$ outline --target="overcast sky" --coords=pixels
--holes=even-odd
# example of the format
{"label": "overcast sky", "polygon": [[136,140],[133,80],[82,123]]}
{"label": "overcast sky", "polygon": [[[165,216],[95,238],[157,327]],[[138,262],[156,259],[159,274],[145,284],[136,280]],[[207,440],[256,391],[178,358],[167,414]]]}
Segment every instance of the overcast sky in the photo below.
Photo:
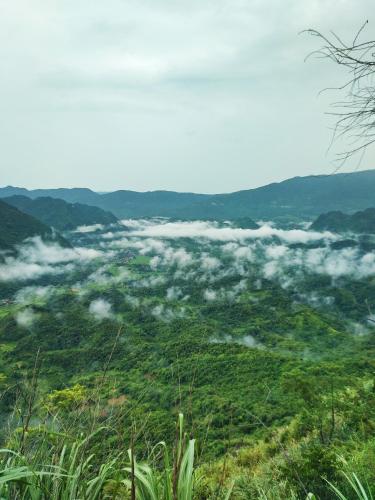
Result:
{"label": "overcast sky", "polygon": [[[305,29],[333,30],[348,40],[366,19],[370,21],[363,38],[375,38],[375,17],[374,0],[27,0],[0,0],[0,152],[1,156],[0,185],[10,184],[32,188],[85,186],[102,191],[121,189],[149,190],[162,189],[202,192],[225,192],[254,187],[298,175],[332,173],[335,148],[328,153],[331,119],[324,114],[335,94],[317,95],[320,89],[344,83],[346,74],[326,61],[310,60],[304,63],[304,56],[319,45],[317,39],[297,33]],[[375,154],[374,150],[368,152],[360,168],[375,168]],[[351,170],[357,165],[347,164],[344,169]]]}

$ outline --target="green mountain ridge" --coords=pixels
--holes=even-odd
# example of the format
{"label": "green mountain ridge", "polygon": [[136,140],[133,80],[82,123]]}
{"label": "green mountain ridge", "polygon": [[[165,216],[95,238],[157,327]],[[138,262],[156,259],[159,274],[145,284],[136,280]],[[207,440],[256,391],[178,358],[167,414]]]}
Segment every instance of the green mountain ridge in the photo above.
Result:
{"label": "green mountain ridge", "polygon": [[334,232],[342,232],[365,233],[371,234],[375,233],[375,208],[369,208],[363,211],[359,211],[353,214],[347,214],[340,211],[334,211],[322,214],[315,220],[311,226],[311,229],[320,231],[321,230],[328,230]]}
{"label": "green mountain ridge", "polygon": [[14,249],[15,246],[21,243],[28,238],[39,236],[48,241],[57,241],[64,246],[69,246],[69,243],[49,227],[33,217],[20,211],[20,210],[0,200],[0,250],[7,251]]}
{"label": "green mountain ridge", "polygon": [[86,188],[28,190],[11,186],[0,188],[0,198],[16,195],[21,195],[33,198],[44,196],[59,198],[71,203],[83,203],[93,205],[112,212],[118,217],[150,217],[154,216],[177,217],[189,219],[200,218],[220,219],[246,217],[256,218],[261,217],[285,217],[314,218],[323,212],[339,210],[351,213],[375,205],[375,169],[359,172],[297,177],[253,189],[224,194],[209,194],[181,193],[170,191],[159,191],[139,192],[123,190],[100,194]]}
{"label": "green mountain ridge", "polygon": [[28,214],[36,218],[47,225],[55,228],[61,231],[70,230],[82,225],[105,224],[115,223],[118,219],[113,214],[98,207],[86,205],[78,203],[70,203],[60,199],[49,197],[42,197],[34,199],[21,195],[15,195],[2,199],[7,203],[14,206],[23,212]]}

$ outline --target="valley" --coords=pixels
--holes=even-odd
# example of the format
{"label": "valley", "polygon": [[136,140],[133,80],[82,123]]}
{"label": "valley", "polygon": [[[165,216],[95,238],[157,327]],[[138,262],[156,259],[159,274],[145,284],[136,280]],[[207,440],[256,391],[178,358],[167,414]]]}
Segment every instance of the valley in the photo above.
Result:
{"label": "valley", "polygon": [[[31,374],[37,358],[40,364],[38,398],[35,417],[39,421],[50,404],[65,424],[73,418],[78,431],[87,428],[81,417],[82,405],[88,409],[100,384],[100,421],[120,419],[123,429],[135,424],[140,429],[138,455],[147,454],[147,445],[173,436],[175,415],[181,412],[199,444],[200,467],[220,467],[225,456],[239,477],[248,475],[243,457],[257,446],[265,446],[276,432],[296,454],[300,447],[316,454],[316,438],[323,453],[347,454],[354,439],[359,452],[371,442],[374,391],[368,390],[360,408],[346,400],[345,393],[356,398],[373,383],[375,339],[375,255],[373,251],[375,240],[371,235],[345,234],[311,230],[302,222],[293,228],[278,227],[277,223],[252,223],[241,221],[169,220],[161,217],[79,227],[62,233],[70,248],[35,236],[17,247],[17,253],[5,256],[0,264],[0,328],[1,382],[5,392],[1,404],[2,419],[9,419],[19,394],[13,389]],[[276,444],[273,452],[264,452],[250,476],[266,484],[271,479],[261,471],[274,460],[282,460],[282,452]],[[109,432],[102,450],[121,446],[121,437]],[[330,426],[330,404],[334,404],[336,422],[332,437],[324,437]],[[290,491],[300,489],[294,477],[283,476]],[[73,390],[71,399],[64,400],[66,389]],[[310,487],[321,488],[318,477]],[[104,382],[100,382],[103,371],[109,370]]]}

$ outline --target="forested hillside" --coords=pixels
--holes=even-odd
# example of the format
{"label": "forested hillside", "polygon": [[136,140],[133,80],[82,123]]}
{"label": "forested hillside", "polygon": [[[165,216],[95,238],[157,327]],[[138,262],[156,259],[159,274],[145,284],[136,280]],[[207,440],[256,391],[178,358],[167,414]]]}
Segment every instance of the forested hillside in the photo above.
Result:
{"label": "forested hillside", "polygon": [[80,203],[69,203],[63,200],[57,199],[50,197],[43,197],[32,199],[26,196],[19,195],[15,195],[2,199],[7,203],[16,207],[23,212],[33,216],[47,225],[55,228],[61,231],[70,230],[83,225],[105,224],[104,225],[117,222],[117,218],[111,213],[94,206],[85,205]]}
{"label": "forested hillside", "polygon": [[363,211],[360,211],[350,215],[339,211],[335,211],[320,215],[311,225],[311,229],[318,230],[318,231],[325,230],[336,232],[346,232],[375,234],[375,208],[369,208]]}
{"label": "forested hillside", "polygon": [[[133,447],[139,461],[146,458],[155,468],[160,462],[150,451],[152,445],[164,440],[169,450],[174,446],[177,413],[184,413],[186,434],[196,438],[195,499],[222,498],[231,490],[234,498],[260,498],[263,490],[271,498],[305,498],[310,490],[324,500],[333,498],[324,477],[348,492],[341,470],[356,471],[363,481],[373,481],[373,470],[369,465],[374,448],[375,409],[373,308],[375,303],[375,254],[356,237],[348,251],[345,238],[333,233],[281,228],[268,225],[252,228],[237,227],[248,224],[195,221],[127,220],[123,225],[84,229],[67,234],[75,246],[74,250],[35,241],[16,257],[0,265],[0,295],[1,415],[10,425],[3,428],[3,445],[21,449],[27,463],[39,464],[32,459],[36,442],[40,453],[61,453],[61,449],[96,431],[82,450],[82,460],[93,452],[92,465],[94,471],[115,458],[117,471],[107,468],[106,490],[114,498],[127,498],[130,490],[121,480],[130,462],[123,448]],[[85,481],[93,477],[84,472]]]}
{"label": "forested hillside", "polygon": [[45,196],[63,199],[71,203],[82,203],[97,206],[112,212],[119,218],[134,217],[150,217],[161,216],[188,219],[230,219],[242,217],[280,219],[284,217],[305,218],[315,218],[321,213],[334,210],[339,210],[350,213],[375,206],[375,170],[350,173],[340,173],[332,175],[323,175],[292,178],[279,183],[270,184],[262,187],[225,194],[212,195],[188,193],[179,193],[168,191],[158,191],[141,193],[127,190],[123,190],[100,194],[87,189],[71,189],[29,190],[11,187],[0,188],[0,197],[23,195],[32,198]]}
{"label": "forested hillside", "polygon": [[68,244],[60,236],[55,234],[50,227],[47,226],[35,218],[22,212],[16,208],[0,200],[0,250],[9,250],[14,249],[15,245],[22,243],[25,239],[37,236],[50,241],[57,241],[61,244]]}

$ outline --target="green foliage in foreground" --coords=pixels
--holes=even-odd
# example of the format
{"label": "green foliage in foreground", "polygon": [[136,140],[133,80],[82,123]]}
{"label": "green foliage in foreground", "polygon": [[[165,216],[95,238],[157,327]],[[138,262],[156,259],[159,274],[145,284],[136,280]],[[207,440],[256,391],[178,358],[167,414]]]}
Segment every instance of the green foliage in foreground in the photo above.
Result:
{"label": "green foliage in foreground", "polygon": [[[25,451],[25,442],[22,438],[17,442],[22,451],[15,451],[8,449],[0,450],[0,465],[1,469],[0,482],[0,499],[67,500],[84,498],[94,500],[105,498],[136,498],[140,500],[189,500],[193,499],[194,477],[194,460],[195,454],[194,439],[187,440],[183,427],[183,416],[179,414],[176,439],[171,462],[166,442],[160,442],[151,451],[150,458],[160,460],[160,466],[154,468],[148,463],[137,463],[132,447],[128,452],[128,461],[123,453],[117,453],[103,464],[96,463],[89,444],[105,429],[99,428],[87,437],[69,445],[64,442],[64,437],[55,433],[48,433],[48,439],[34,441],[29,450]],[[47,441],[52,439],[56,442],[53,445]]]}
{"label": "green foliage in foreground", "polygon": [[26,438],[31,442],[26,443],[24,433],[15,436],[20,450],[0,449],[0,499],[5,500],[15,499],[32,500],[62,500],[85,499],[95,500],[106,499],[169,500],[218,499],[223,500],[251,498],[262,500],[271,500],[275,498],[317,500],[321,498],[330,498],[334,495],[341,500],[374,500],[370,490],[362,484],[356,473],[342,473],[348,495],[328,480],[322,497],[310,493],[300,496],[290,490],[287,494],[283,484],[274,484],[272,490],[266,491],[255,484],[251,494],[251,485],[241,484],[242,477],[233,477],[229,487],[224,486],[225,478],[224,470],[212,493],[207,495],[201,487],[202,473],[193,467],[196,453],[194,439],[188,439],[183,427],[183,417],[181,413],[178,418],[175,441],[171,461],[168,447],[164,441],[152,448],[146,462],[138,463],[135,457],[132,437],[132,446],[125,455],[121,453],[115,453],[103,463],[97,463],[91,449],[91,444],[105,429],[99,428],[90,435],[69,444],[63,434],[52,432],[37,432],[38,438]]}
{"label": "green foliage in foreground", "polygon": [[[373,496],[371,492],[368,488],[363,485],[358,477],[355,473],[348,474],[346,473],[342,473],[346,479],[351,491],[351,498],[355,498],[361,500],[373,500]],[[341,500],[349,500],[349,498],[335,486],[329,482],[329,484],[333,492]]]}

